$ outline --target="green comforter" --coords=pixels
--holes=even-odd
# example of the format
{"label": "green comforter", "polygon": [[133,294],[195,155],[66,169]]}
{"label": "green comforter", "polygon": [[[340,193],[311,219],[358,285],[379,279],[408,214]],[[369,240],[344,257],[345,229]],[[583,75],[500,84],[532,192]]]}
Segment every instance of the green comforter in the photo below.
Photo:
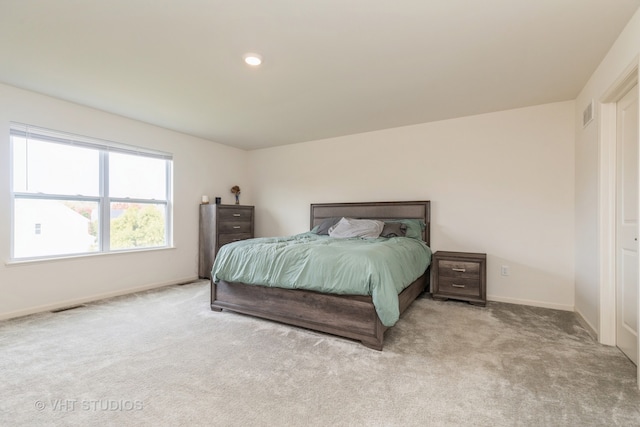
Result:
{"label": "green comforter", "polygon": [[212,270],[213,281],[241,282],[248,284],[294,289],[303,289],[327,293],[371,296],[379,318],[385,326],[393,326],[399,318],[398,295],[401,291],[424,273],[431,260],[431,250],[425,243],[418,240],[404,237],[369,239],[356,238],[338,239],[307,232],[289,237],[261,238],[240,241],[222,246],[217,255]]}

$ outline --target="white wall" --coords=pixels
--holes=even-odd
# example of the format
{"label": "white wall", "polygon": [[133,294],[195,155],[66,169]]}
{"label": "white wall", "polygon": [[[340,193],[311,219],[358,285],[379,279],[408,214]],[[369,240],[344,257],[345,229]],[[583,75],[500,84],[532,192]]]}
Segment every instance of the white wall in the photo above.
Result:
{"label": "white wall", "polygon": [[[576,233],[576,258],[575,262],[576,280],[576,309],[599,335],[600,320],[599,316],[600,302],[598,221],[599,179],[599,149],[600,145],[599,132],[599,103],[610,88],[632,63],[637,62],[637,57],[640,52],[640,11],[638,11],[630,21],[577,98],[575,104],[575,117],[576,133],[575,144],[576,166],[576,213],[575,217]],[[596,108],[594,121],[586,128],[582,128],[582,112],[593,98]]]}
{"label": "white wall", "polygon": [[[136,290],[191,280],[197,277],[198,247],[198,205],[203,194],[223,197],[223,203],[232,203],[233,196],[228,190],[236,184],[243,188],[242,203],[250,204],[250,191],[243,191],[246,187],[247,153],[243,151],[67,102],[0,84],[0,318],[6,318]],[[9,124],[10,120],[57,130],[170,152],[174,154],[174,249],[104,255],[20,264],[6,264],[10,255],[10,165]]]}
{"label": "white wall", "polygon": [[[399,200],[432,200],[432,246],[434,250],[478,251],[488,253],[488,299],[573,310],[574,304],[574,105],[571,101],[335,138],[249,152],[253,201],[256,206],[256,233],[261,236],[293,234],[309,230],[309,203]],[[510,265],[510,277],[500,276],[500,265]]]}

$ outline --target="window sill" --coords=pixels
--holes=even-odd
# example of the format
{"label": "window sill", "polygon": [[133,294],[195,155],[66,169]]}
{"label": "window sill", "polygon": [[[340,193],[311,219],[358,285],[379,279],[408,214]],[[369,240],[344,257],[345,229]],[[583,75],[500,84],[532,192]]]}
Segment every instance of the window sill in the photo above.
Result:
{"label": "window sill", "polygon": [[41,258],[10,260],[5,262],[5,266],[9,267],[25,265],[30,265],[42,263],[83,259],[99,257],[108,257],[122,255],[128,255],[138,253],[143,253],[173,250],[178,249],[174,246],[166,246],[168,247],[154,248],[146,248],[96,253],[89,253],[74,255],[70,255],[46,257]]}

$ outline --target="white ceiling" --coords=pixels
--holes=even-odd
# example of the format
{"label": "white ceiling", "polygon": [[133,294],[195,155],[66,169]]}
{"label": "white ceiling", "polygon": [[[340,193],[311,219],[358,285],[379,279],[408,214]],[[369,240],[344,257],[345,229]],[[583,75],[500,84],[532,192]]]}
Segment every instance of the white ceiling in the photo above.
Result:
{"label": "white ceiling", "polygon": [[[0,0],[0,82],[17,86],[236,147],[251,149],[300,142],[532,105],[574,99],[639,5],[638,0],[179,0]],[[242,63],[245,52],[259,52],[265,60],[257,70]]]}

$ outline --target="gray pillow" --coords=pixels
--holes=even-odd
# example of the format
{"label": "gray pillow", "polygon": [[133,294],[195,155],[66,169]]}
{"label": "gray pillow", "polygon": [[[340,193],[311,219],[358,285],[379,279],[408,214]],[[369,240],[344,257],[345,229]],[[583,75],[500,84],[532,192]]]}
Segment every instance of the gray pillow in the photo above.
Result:
{"label": "gray pillow", "polygon": [[319,235],[328,235],[329,228],[330,228],[336,224],[340,221],[342,217],[331,217],[325,219],[319,224],[315,230],[315,233]]}
{"label": "gray pillow", "polygon": [[393,223],[385,222],[384,227],[379,237],[384,237],[388,238],[395,237],[406,237],[407,228],[406,224],[400,223]]}
{"label": "gray pillow", "polygon": [[350,238],[354,237],[369,238],[378,238],[384,226],[384,222],[376,220],[347,218],[342,218],[337,224],[329,229],[329,236],[339,238]]}
{"label": "gray pillow", "polygon": [[405,237],[419,239],[417,240],[422,240],[422,231],[427,227],[423,221],[416,219],[401,219],[397,220],[390,220],[384,223],[398,223],[406,225],[406,233]]}

